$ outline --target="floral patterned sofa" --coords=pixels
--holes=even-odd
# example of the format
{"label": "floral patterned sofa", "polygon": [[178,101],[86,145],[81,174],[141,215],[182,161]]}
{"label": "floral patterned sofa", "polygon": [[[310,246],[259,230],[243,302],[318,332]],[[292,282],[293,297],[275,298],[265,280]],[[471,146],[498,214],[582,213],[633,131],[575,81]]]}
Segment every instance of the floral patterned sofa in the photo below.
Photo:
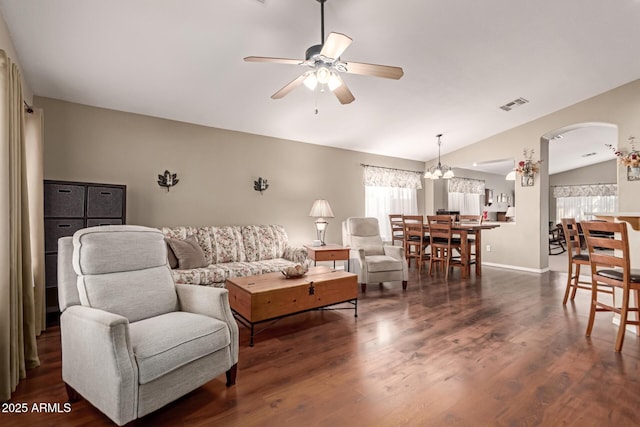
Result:
{"label": "floral patterned sofa", "polygon": [[195,237],[204,254],[207,267],[184,270],[176,269],[172,270],[174,280],[178,283],[224,287],[227,278],[244,276],[281,271],[284,267],[307,263],[307,250],[303,247],[293,247],[288,245],[288,237],[283,227],[279,225],[247,225],[249,226],[162,227],[162,231],[166,238],[188,239],[191,235]]}

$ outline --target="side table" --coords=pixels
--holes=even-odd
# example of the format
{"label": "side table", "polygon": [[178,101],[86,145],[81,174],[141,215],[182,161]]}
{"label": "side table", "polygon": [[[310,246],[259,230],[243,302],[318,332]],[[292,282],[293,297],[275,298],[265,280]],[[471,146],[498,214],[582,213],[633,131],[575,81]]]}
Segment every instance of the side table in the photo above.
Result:
{"label": "side table", "polygon": [[350,270],[349,248],[334,244],[327,244],[323,246],[316,246],[304,245],[308,252],[308,257],[314,261],[314,267],[318,261],[333,261],[333,267],[335,270],[336,260],[347,261],[347,271]]}

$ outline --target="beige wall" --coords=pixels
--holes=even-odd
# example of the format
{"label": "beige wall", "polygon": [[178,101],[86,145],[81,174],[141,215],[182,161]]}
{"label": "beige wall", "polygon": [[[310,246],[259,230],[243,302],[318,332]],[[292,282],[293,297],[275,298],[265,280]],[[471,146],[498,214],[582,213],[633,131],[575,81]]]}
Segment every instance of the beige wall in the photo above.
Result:
{"label": "beige wall", "polygon": [[551,175],[550,174],[549,181],[551,186],[572,185],[605,184],[615,184],[617,181],[617,163],[615,159],[587,166]]}
{"label": "beige wall", "polygon": [[[19,57],[10,36],[8,28],[4,19],[0,13],[0,49],[4,50],[12,61],[17,64],[21,69]],[[29,85],[25,79],[24,73],[22,73],[22,82],[23,96],[25,100],[29,103],[31,103],[33,98],[33,93]]]}
{"label": "beige wall", "polygon": [[[619,138],[618,146],[624,150],[629,150],[627,139],[630,135],[640,136],[640,79],[533,121],[481,141],[473,145],[449,154],[442,156],[442,162],[451,165],[488,161],[513,157],[519,160],[523,157],[522,152],[523,148],[534,148],[536,153],[534,157],[545,160],[548,152],[548,142],[543,136],[555,130],[575,124],[599,122],[617,125]],[[503,251],[484,254],[484,261],[541,271],[548,267],[548,162],[543,161],[540,172],[535,178],[535,187],[522,187],[516,182],[515,195],[517,210],[517,223],[508,230],[503,228],[486,232],[484,243],[503,243],[509,246]],[[624,176],[624,170],[618,166],[619,206],[620,211],[640,211],[640,182],[628,182]],[[433,206],[433,190],[427,183],[426,188],[425,210]]]}
{"label": "beige wall", "polygon": [[[329,219],[326,242],[341,243],[341,221],[350,216],[364,216],[364,192],[361,163],[413,170],[424,170],[424,163],[357,152],[195,125],[128,113],[92,107],[36,96],[35,103],[45,109],[45,179],[101,182],[127,185],[127,223],[152,226],[250,224],[278,223],[285,226],[292,242],[305,243],[315,238],[314,218],[307,217],[314,199],[327,198],[337,218]],[[180,182],[168,192],[157,185],[157,176],[166,169],[178,174]],[[259,176],[268,179],[269,189],[262,194],[253,190],[253,183]],[[423,193],[419,192],[419,207],[424,205]]]}

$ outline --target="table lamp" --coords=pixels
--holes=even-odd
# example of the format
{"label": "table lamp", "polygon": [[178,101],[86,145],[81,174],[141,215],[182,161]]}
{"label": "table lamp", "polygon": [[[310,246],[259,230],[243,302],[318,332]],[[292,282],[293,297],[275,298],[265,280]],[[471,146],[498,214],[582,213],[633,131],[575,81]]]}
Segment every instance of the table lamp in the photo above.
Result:
{"label": "table lamp", "polygon": [[320,240],[322,246],[326,245],[324,240],[326,229],[328,223],[324,218],[333,218],[334,215],[329,204],[327,200],[323,199],[319,199],[314,201],[309,216],[317,218],[315,222],[317,234],[317,239]]}
{"label": "table lamp", "polygon": [[516,214],[515,207],[511,206],[509,207],[508,207],[506,212],[505,215],[508,221],[512,221],[515,218]]}

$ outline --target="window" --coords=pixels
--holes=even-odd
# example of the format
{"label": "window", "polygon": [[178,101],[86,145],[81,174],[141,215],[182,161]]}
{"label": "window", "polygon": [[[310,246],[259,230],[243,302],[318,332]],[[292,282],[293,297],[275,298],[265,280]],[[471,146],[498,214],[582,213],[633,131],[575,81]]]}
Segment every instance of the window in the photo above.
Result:
{"label": "window", "polygon": [[565,186],[553,187],[553,194],[556,199],[556,218],[558,221],[562,218],[574,218],[578,221],[592,219],[584,213],[589,212],[612,212],[617,211],[618,200],[616,184],[601,184],[599,185]]}
{"label": "window", "polygon": [[361,165],[364,167],[363,180],[365,187],[365,216],[378,218],[382,240],[391,241],[391,231],[388,214],[418,215],[417,196],[417,190],[422,189],[422,172],[411,171],[365,165]]}
{"label": "window", "polygon": [[376,217],[379,223],[381,236],[383,241],[391,241],[391,231],[388,214],[393,214],[414,215],[418,214],[417,199],[417,189],[390,187],[381,187],[365,186],[365,217]]}
{"label": "window", "polygon": [[448,211],[458,211],[464,215],[479,215],[482,213],[481,198],[485,191],[485,181],[481,180],[454,177],[448,181]]}
{"label": "window", "polygon": [[562,218],[575,218],[577,222],[593,218],[584,214],[586,212],[617,212],[618,196],[585,196],[583,197],[558,197],[556,200],[556,217],[559,221]]}

